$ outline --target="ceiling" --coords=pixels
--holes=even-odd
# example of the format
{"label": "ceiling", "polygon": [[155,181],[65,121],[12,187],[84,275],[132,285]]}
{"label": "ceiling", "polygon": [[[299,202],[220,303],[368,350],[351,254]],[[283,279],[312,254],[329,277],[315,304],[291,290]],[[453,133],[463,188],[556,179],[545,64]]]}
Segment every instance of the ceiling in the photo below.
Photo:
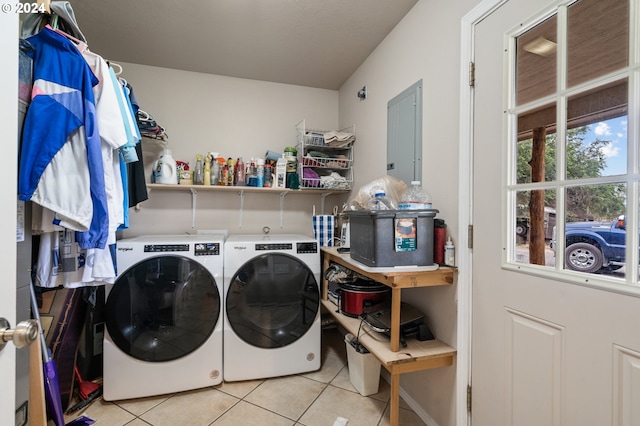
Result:
{"label": "ceiling", "polygon": [[235,77],[336,90],[347,80],[417,2],[419,0],[210,0],[206,1],[186,0],[106,0],[70,0],[78,23],[92,51],[109,60]]}

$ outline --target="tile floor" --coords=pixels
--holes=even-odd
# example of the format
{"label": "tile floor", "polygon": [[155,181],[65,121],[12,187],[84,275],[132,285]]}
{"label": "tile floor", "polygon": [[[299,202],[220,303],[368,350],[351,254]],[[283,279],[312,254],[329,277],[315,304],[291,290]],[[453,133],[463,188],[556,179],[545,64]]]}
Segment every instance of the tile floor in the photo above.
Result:
{"label": "tile floor", "polygon": [[[338,417],[348,419],[348,426],[389,426],[389,384],[381,377],[379,393],[366,397],[361,396],[352,385],[349,378],[345,345],[342,334],[336,329],[323,329],[323,349],[321,369],[315,372],[263,380],[227,383],[213,387],[174,394],[113,402],[96,400],[85,410],[66,417],[66,423],[83,414],[95,420],[97,425],[114,426],[176,426],[180,425],[199,426],[249,425],[274,426],[332,426]],[[404,426],[423,426],[424,422],[401,400],[400,424]]]}

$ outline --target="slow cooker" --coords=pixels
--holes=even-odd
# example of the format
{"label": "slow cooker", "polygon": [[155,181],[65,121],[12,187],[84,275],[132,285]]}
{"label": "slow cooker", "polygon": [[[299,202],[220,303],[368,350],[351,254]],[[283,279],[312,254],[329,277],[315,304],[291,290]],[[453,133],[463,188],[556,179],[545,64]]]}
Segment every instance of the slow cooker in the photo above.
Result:
{"label": "slow cooker", "polygon": [[391,289],[385,285],[364,280],[360,280],[350,283],[341,283],[339,291],[339,309],[342,314],[352,317],[358,317],[366,312],[370,312],[386,302],[389,296]]}

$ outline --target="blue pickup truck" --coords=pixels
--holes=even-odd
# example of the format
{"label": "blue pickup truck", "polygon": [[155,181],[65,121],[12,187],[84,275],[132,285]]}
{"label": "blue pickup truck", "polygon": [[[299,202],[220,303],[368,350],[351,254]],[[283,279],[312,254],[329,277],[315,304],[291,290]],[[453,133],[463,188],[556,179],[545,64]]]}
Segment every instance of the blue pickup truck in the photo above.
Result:
{"label": "blue pickup truck", "polygon": [[[570,270],[591,273],[604,269],[610,271],[616,270],[624,266],[625,259],[626,231],[625,215],[621,215],[615,222],[568,222],[565,226],[566,239],[565,262],[565,267]],[[555,227],[551,244],[551,249],[555,251]]]}

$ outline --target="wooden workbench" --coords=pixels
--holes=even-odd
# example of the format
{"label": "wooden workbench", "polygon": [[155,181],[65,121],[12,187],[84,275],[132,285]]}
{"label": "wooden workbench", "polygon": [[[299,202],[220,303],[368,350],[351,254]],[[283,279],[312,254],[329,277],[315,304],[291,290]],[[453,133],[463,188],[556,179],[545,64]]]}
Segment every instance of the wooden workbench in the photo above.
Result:
{"label": "wooden workbench", "polygon": [[336,263],[385,285],[391,287],[391,327],[390,338],[361,326],[361,320],[344,315],[338,311],[337,306],[328,299],[328,281],[322,276],[322,306],[350,333],[359,337],[359,342],[367,348],[380,362],[391,375],[390,426],[399,426],[399,400],[400,374],[452,365],[457,350],[436,339],[428,341],[407,340],[407,347],[400,348],[400,309],[402,289],[433,286],[452,285],[454,281],[455,268],[443,267],[435,269],[431,267],[393,268],[383,268],[369,267],[353,260],[348,253],[340,254],[335,247],[322,247],[323,271],[327,270],[331,263]]}

